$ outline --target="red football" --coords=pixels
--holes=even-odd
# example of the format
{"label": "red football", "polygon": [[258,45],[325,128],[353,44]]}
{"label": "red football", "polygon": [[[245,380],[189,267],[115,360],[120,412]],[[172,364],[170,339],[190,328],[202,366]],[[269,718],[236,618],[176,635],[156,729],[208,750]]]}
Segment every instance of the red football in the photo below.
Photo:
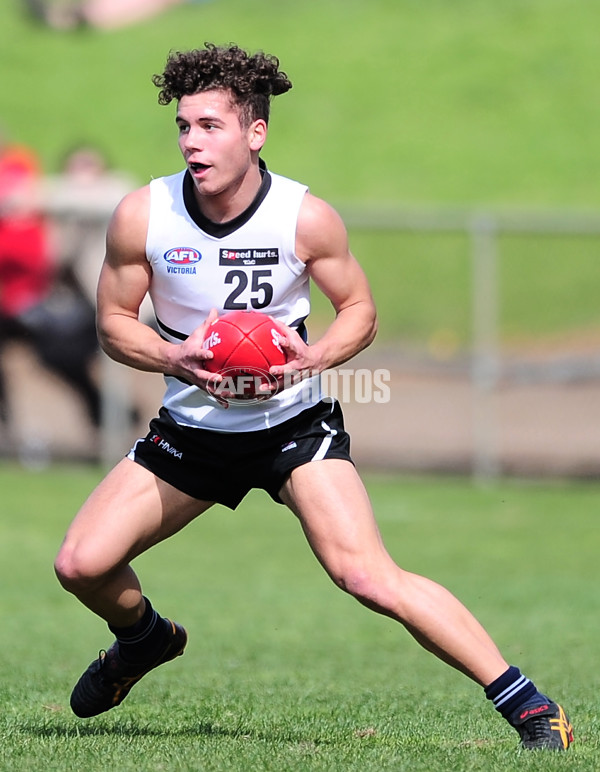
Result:
{"label": "red football", "polygon": [[205,370],[223,375],[223,381],[214,384],[211,390],[218,394],[223,394],[228,400],[233,399],[245,400],[268,399],[274,392],[259,392],[259,387],[264,383],[275,384],[278,380],[268,372],[271,366],[285,364],[287,355],[279,343],[283,334],[272,317],[258,311],[243,310],[230,312],[218,318],[206,330],[203,346],[213,353],[213,358],[205,360]]}

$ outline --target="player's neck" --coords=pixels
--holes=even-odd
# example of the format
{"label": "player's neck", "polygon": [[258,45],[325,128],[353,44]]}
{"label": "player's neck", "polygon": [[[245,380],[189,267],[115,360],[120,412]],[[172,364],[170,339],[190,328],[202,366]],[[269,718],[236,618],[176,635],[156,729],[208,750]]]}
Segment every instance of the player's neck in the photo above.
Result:
{"label": "player's neck", "polygon": [[261,179],[259,189],[250,203],[238,214],[230,218],[226,215],[220,223],[208,218],[200,208],[198,201],[198,191],[190,174],[186,174],[183,181],[183,196],[185,207],[189,215],[198,227],[215,238],[222,238],[232,233],[248,221],[258,210],[270,190],[272,178],[268,172],[265,165],[261,163],[260,171]]}
{"label": "player's neck", "polygon": [[210,195],[203,195],[196,187],[194,190],[195,198],[202,215],[215,224],[227,223],[245,212],[255,199],[261,187],[262,175],[258,166],[252,166],[246,175],[233,183],[224,191]]}

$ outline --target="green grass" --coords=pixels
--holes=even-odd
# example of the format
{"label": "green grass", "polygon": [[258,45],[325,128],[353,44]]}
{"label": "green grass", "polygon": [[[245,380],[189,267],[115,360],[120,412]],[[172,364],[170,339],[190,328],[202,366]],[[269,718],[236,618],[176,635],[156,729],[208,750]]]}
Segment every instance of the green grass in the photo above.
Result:
{"label": "green grass", "polygon": [[[291,93],[274,101],[271,135],[264,156],[272,169],[308,183],[313,191],[343,209],[346,205],[391,206],[437,205],[486,208],[556,208],[596,210],[600,202],[600,101],[597,97],[597,34],[600,5],[584,0],[472,0],[434,1],[360,0],[213,0],[183,5],[145,23],[107,33],[90,30],[64,34],[30,23],[17,0],[0,5],[0,72],[3,84],[3,123],[11,134],[38,149],[48,172],[56,170],[66,149],[83,140],[103,146],[115,164],[135,175],[141,183],[181,167],[171,108],[158,107],[150,75],[161,70],[169,50],[197,47],[208,40],[276,53],[295,85]],[[381,317],[380,341],[427,342],[440,336],[462,347],[470,340],[468,246],[460,237],[352,232],[352,246],[370,276]],[[502,244],[502,337],[508,341],[597,330],[599,281],[596,240],[513,239]],[[326,317],[322,304],[316,303],[315,321],[321,326]]]}
{"label": "green grass", "polygon": [[214,0],[184,5],[148,22],[108,33],[90,30],[64,34],[30,24],[15,0],[0,8],[0,25],[4,31],[0,62],[4,85],[2,121],[40,150],[49,168],[55,168],[65,148],[86,135],[109,148],[116,162],[144,180],[172,170],[178,159],[170,108],[159,108],[150,76],[161,69],[169,50],[195,47],[209,40],[277,53],[295,85],[292,92],[274,102],[273,127],[267,157],[275,169],[307,180],[320,196],[353,201],[591,206],[600,204],[598,143],[600,116],[595,72],[598,5],[584,0],[465,0],[399,3],[394,0],[310,0],[298,4],[289,0]]}
{"label": "green grass", "polygon": [[100,473],[90,468],[54,468],[35,475],[5,464],[0,469],[3,496],[0,532],[0,577],[2,584],[0,770],[103,772],[107,770],[338,771],[420,770],[424,772],[595,769],[599,752],[597,680],[595,676],[598,606],[598,484],[500,484],[480,489],[465,481],[407,479],[368,475],[366,479],[388,548],[401,565],[439,580],[464,600],[492,633],[507,657],[568,707],[576,726],[577,741],[569,755],[525,754],[517,749],[517,737],[488,706],[479,688],[420,649],[398,625],[367,611],[332,586],[310,553],[293,516],[256,491],[235,514],[217,507],[183,533],[141,557],[135,564],[157,608],[188,626],[191,638],[185,656],[148,676],[118,709],[89,721],[76,720],[67,707],[70,687],[101,646],[111,643],[104,625],[58,587],[50,566],[67,524]]}

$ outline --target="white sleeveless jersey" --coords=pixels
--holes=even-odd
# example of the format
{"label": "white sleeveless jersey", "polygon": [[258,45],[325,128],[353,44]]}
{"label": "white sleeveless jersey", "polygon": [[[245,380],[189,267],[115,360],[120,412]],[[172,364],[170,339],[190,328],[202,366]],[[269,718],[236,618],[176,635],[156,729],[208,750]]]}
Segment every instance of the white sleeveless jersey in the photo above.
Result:
{"label": "white sleeveless jersey", "polygon": [[[295,253],[295,239],[298,213],[307,188],[299,183],[263,170],[263,181],[259,193],[251,206],[235,220],[221,225],[207,220],[200,212],[193,193],[193,182],[186,171],[150,182],[150,212],[146,248],[147,258],[152,269],[150,292],[160,333],[168,341],[179,344],[204,322],[211,308],[216,308],[220,315],[232,310],[253,309],[262,311],[302,333],[310,310],[309,279],[305,266]],[[166,388],[163,404],[179,424],[224,432],[255,431],[279,424],[316,403],[321,397],[318,377],[304,381],[262,402],[248,404],[241,401],[224,408],[204,391],[173,376],[165,376]]]}

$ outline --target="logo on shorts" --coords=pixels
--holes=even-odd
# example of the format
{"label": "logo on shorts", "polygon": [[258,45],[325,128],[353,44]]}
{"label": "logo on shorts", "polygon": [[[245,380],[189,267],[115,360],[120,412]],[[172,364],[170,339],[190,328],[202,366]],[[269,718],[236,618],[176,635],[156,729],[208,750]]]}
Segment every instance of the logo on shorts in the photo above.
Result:
{"label": "logo on shorts", "polygon": [[170,443],[161,437],[157,434],[153,434],[150,441],[162,450],[177,459],[182,460],[182,452],[173,447]]}
{"label": "logo on shorts", "polygon": [[294,441],[290,441],[281,447],[281,451],[282,453],[293,449],[297,447],[297,443]]}

